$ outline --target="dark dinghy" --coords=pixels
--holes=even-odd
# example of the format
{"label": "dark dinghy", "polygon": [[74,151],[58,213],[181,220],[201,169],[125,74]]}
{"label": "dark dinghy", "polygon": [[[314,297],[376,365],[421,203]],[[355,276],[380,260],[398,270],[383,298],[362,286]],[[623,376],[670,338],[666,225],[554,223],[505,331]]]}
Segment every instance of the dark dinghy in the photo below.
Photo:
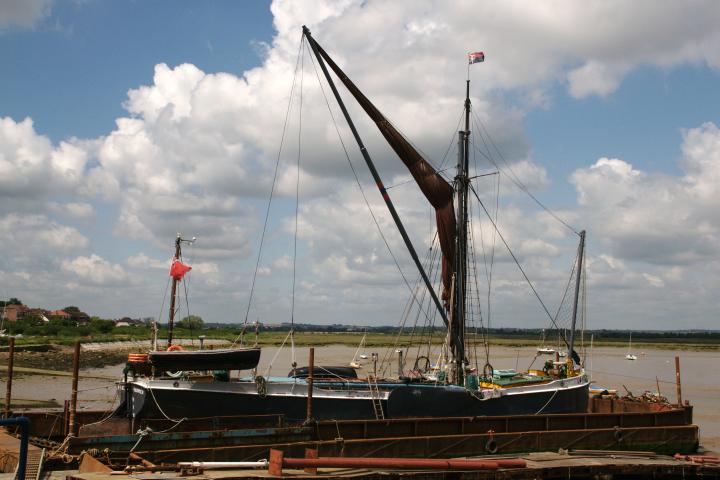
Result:
{"label": "dark dinghy", "polygon": [[161,371],[196,370],[245,370],[255,368],[260,360],[260,348],[233,348],[231,349],[201,350],[191,351],[185,350],[163,351],[154,351],[149,353],[150,363],[157,369]]}

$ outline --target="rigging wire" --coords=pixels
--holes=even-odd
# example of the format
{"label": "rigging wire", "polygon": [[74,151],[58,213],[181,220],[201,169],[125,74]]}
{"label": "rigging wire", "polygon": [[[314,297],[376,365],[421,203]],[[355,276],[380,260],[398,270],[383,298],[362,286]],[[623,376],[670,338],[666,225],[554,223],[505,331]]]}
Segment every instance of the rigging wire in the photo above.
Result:
{"label": "rigging wire", "polygon": [[[260,242],[255,268],[253,274],[248,302],[244,320],[243,333],[248,321],[249,313],[254,295],[255,287],[265,239],[269,219],[269,215],[277,180],[277,176],[286,133],[292,104],[293,95],[295,88],[303,41],[302,40],[298,51],[295,70],[282,131],[281,138],[271,185]],[[242,334],[242,332],[233,342],[234,346]]]}
{"label": "rigging wire", "polygon": [[[423,313],[426,320],[426,325],[434,324],[434,320],[436,317],[436,310],[432,309],[432,302],[428,302],[426,307],[424,306],[428,291],[424,288],[420,289],[422,282],[422,277],[418,274],[413,289],[414,293],[421,289],[421,297],[418,303],[418,310],[413,327],[410,334],[410,344],[412,343],[420,316]],[[386,372],[388,367],[392,362],[391,352],[398,349],[400,338],[403,333],[413,305],[413,300],[411,297],[406,304],[403,315],[402,320],[391,349],[386,350],[381,363],[383,376]],[[433,277],[433,283],[437,282],[439,269],[435,268],[435,260],[437,256],[438,249],[433,248],[438,237],[436,233],[433,239],[431,246],[428,250],[425,259],[425,264],[428,268],[428,275]],[[428,309],[432,312],[432,322]],[[404,350],[407,354],[408,347]]]}
{"label": "rigging wire", "polygon": [[[490,135],[481,119],[473,112],[474,116],[481,128],[480,136],[489,153],[491,151],[485,141],[485,136],[509,171],[508,178],[520,189],[525,193],[538,205],[556,220],[574,233],[579,236],[579,232],[562,219],[552,210],[541,202],[536,196],[532,194],[528,188],[515,173],[509,163],[504,157]],[[480,151],[481,155],[488,159],[498,170],[502,170],[492,157]]]}
{"label": "rigging wire", "polygon": [[493,226],[497,232],[499,237],[502,241],[528,284],[541,305],[544,311],[555,327],[558,328],[557,324],[537,291],[522,267],[514,253],[490,216],[488,211],[484,204],[480,198],[471,183],[470,188],[484,211],[490,220]]}
{"label": "rigging wire", "polygon": [[[488,333],[485,328],[482,315],[482,309],[480,301],[480,290],[477,281],[477,270],[475,254],[475,238],[472,227],[469,229],[470,237],[470,253],[472,273],[471,277],[473,281],[470,285],[475,287],[474,291],[477,298],[477,306],[479,319],[482,335],[482,339],[485,351],[485,363],[490,364],[490,345],[488,339]],[[474,344],[476,368],[478,368],[477,359],[477,340]],[[472,205],[469,201],[470,213],[469,218],[472,219]],[[477,326],[475,326],[475,334],[477,337]],[[472,318],[474,319],[474,314]]]}
{"label": "rigging wire", "polygon": [[166,283],[165,289],[159,315],[158,316],[158,322],[162,316],[163,312],[165,308],[165,302],[167,298],[168,288],[169,290],[170,282],[172,277],[168,276]]}
{"label": "rigging wire", "polygon": [[302,119],[303,97],[304,75],[304,60],[305,56],[301,44],[302,55],[301,55],[299,99],[298,120],[297,157],[296,196],[293,253],[292,297],[291,302],[291,327],[290,331],[291,341],[291,363],[296,366],[294,338],[294,318],[296,294],[297,249],[298,231],[299,203],[300,176],[301,174],[300,165],[302,149]]}
{"label": "rigging wire", "polygon": [[[185,302],[188,319],[191,315],[189,305],[189,276],[184,276],[182,279],[182,283],[185,296]],[[193,332],[192,323],[189,319],[188,321],[190,332],[191,345],[195,346],[194,345],[194,337]],[[188,256],[188,263],[193,263],[191,260],[193,256]],[[193,243],[189,243],[189,248],[192,249]],[[181,254],[181,258],[178,260],[182,260],[182,251]],[[178,305],[178,313],[180,308]]]}
{"label": "rigging wire", "polygon": [[[496,249],[497,241],[497,231],[493,230],[490,268],[488,276],[488,292],[487,296],[488,308],[488,328],[492,327],[491,326],[491,290],[493,269]],[[494,221],[495,225],[499,224],[499,208],[500,188],[501,186],[499,174],[496,179],[495,204],[495,216]]]}
{"label": "rigging wire", "polygon": [[[440,165],[441,169],[445,164],[448,159],[448,155],[452,148],[456,143],[456,132],[458,132],[460,128],[461,123],[464,116],[464,108],[462,108],[459,115],[458,120],[456,127],[451,136],[450,141],[444,155]],[[452,167],[446,167],[443,171],[447,169]]]}
{"label": "rigging wire", "polygon": [[[491,324],[491,306],[492,276],[494,263],[497,234],[493,229],[492,244],[489,266],[485,245],[482,223],[479,219],[479,224],[480,239],[486,278],[487,278],[487,305],[486,309],[487,327],[489,331]],[[478,306],[480,306],[480,290],[477,284],[477,271],[475,255],[475,238],[472,227],[470,230],[471,236],[472,257],[476,294],[478,297]],[[483,341],[485,349],[486,364],[489,364],[490,354],[490,347],[487,334],[481,316],[480,319],[483,330]],[[496,178],[495,197],[495,224],[498,225],[499,199],[499,174]],[[473,160],[475,167],[475,172],[479,171],[477,156],[477,149],[473,147]],[[484,177],[488,175],[477,175],[471,179]],[[473,217],[472,212],[469,217],[471,222]],[[474,147],[475,143],[472,141]]]}
{"label": "rigging wire", "polygon": [[302,146],[302,118],[303,96],[304,74],[304,49],[301,57],[300,78],[299,101],[298,151],[297,158],[296,195],[294,236],[293,255],[293,269],[292,292],[291,324],[294,328],[294,314],[295,304],[296,282],[297,241],[298,235],[299,200],[300,178],[300,166]]}
{"label": "rigging wire", "polygon": [[[410,179],[403,181],[400,182],[390,186],[385,186],[386,191],[396,187],[415,182],[415,178],[410,178]],[[447,167],[445,168],[436,172],[439,174],[443,173],[452,167]]]}
{"label": "rigging wire", "polygon": [[[504,157],[489,133],[481,119],[473,112],[476,128],[479,124],[480,137],[488,153],[487,154],[474,144],[474,150],[478,152],[490,162],[502,173],[506,173],[507,177],[522,191],[528,195],[531,199],[557,221],[574,233],[579,236],[578,232],[530,192],[527,186],[522,182],[509,163]],[[558,325],[560,318],[560,312],[566,298],[573,275],[571,270],[569,282],[554,318],[548,315],[552,323],[557,329],[560,335],[560,329]],[[508,172],[504,172],[492,157],[490,147],[488,141],[507,168]],[[532,289],[540,301],[547,313],[549,313],[540,299],[536,291],[526,278]],[[496,198],[496,215],[499,210],[497,207],[499,199],[499,179],[498,181],[498,194]],[[495,218],[494,232],[500,233],[497,227],[497,217]],[[567,340],[562,333],[563,339],[567,345]],[[564,323],[571,323],[568,317]],[[575,263],[573,263],[573,271],[575,267]]]}
{"label": "rigging wire", "polygon": [[[582,326],[581,330],[583,367],[584,368],[587,355],[586,346],[584,342],[584,336],[585,330],[587,326],[587,281],[587,269],[582,269],[582,295],[581,302]],[[583,257],[586,257],[587,253],[587,244],[583,253]]]}

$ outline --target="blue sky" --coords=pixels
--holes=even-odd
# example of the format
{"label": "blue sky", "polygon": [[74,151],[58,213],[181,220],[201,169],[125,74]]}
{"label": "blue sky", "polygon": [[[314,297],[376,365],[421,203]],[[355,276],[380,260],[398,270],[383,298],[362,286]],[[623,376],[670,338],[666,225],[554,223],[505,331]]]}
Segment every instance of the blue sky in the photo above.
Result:
{"label": "blue sky", "polygon": [[259,65],[262,59],[257,42],[269,42],[274,34],[268,1],[239,2],[227,1],[202,3],[182,1],[132,2],[93,1],[87,2],[63,1],[52,4],[51,14],[31,29],[11,28],[3,34],[0,52],[6,70],[1,79],[3,113],[19,120],[27,116],[32,117],[38,129],[55,141],[74,136],[91,138],[105,134],[113,128],[115,118],[123,114],[122,104],[129,88],[151,82],[154,67],[158,62],[173,65],[190,62],[207,72],[223,71],[240,75],[247,69]]}
{"label": "blue sky", "polygon": [[[719,15],[715,3],[698,1],[687,7],[640,2],[563,3],[552,16],[543,2],[521,8],[482,2],[471,9],[459,3],[350,1],[136,2],[31,0],[0,5],[0,176],[0,240],[6,247],[0,266],[0,297],[16,296],[34,305],[56,308],[75,303],[101,317],[158,316],[174,232],[200,238],[190,252],[196,267],[192,274],[194,311],[210,321],[243,321],[299,43],[303,23],[374,102],[430,156],[442,155],[456,124],[467,51],[485,50],[486,62],[472,66],[474,108],[514,169],[537,196],[577,228],[589,231],[590,326],[621,328],[631,317],[638,327],[674,328],[681,314],[688,328],[716,326],[720,219],[715,207],[720,196],[714,179],[720,179],[720,56]],[[299,321],[395,324],[407,292],[368,216],[338,144],[308,57],[304,57],[303,131],[299,137],[298,96],[294,99],[252,316],[270,322],[287,320],[298,138],[302,145],[297,314]],[[556,303],[576,241],[513,188],[501,171],[501,228],[550,304]],[[501,253],[496,289],[494,325],[545,327],[534,301]],[[407,180],[407,174],[353,104],[349,105],[388,185]],[[391,190],[419,246],[432,236],[416,189],[405,186]],[[367,193],[382,223],[389,221],[370,184]],[[400,256],[406,277],[415,277],[407,258]],[[399,239],[389,233],[392,250],[400,249]],[[351,146],[352,161],[361,161]]]}

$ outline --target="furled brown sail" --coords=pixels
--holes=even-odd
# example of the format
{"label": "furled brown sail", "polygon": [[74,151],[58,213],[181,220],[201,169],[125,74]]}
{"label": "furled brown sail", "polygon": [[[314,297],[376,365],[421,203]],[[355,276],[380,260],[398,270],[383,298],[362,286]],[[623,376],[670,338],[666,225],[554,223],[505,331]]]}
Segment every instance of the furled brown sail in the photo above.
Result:
{"label": "furled brown sail", "polygon": [[394,127],[345,74],[325,51],[316,43],[319,52],[330,67],[378,127],[384,137],[406,166],[415,180],[424,195],[436,211],[436,221],[442,256],[442,278],[443,286],[442,297],[447,309],[450,297],[456,234],[456,222],[453,203],[453,187],[441,177],[438,173],[402,135]]}

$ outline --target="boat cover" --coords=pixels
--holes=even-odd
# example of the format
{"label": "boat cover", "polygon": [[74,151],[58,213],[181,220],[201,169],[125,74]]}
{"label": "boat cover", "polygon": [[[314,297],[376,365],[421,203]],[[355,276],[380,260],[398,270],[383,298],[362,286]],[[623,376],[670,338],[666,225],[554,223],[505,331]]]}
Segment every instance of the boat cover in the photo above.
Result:
{"label": "boat cover", "polygon": [[232,348],[230,349],[198,350],[158,351],[148,353],[150,361],[155,368],[164,371],[193,370],[245,370],[255,368],[259,363],[261,348]]}

